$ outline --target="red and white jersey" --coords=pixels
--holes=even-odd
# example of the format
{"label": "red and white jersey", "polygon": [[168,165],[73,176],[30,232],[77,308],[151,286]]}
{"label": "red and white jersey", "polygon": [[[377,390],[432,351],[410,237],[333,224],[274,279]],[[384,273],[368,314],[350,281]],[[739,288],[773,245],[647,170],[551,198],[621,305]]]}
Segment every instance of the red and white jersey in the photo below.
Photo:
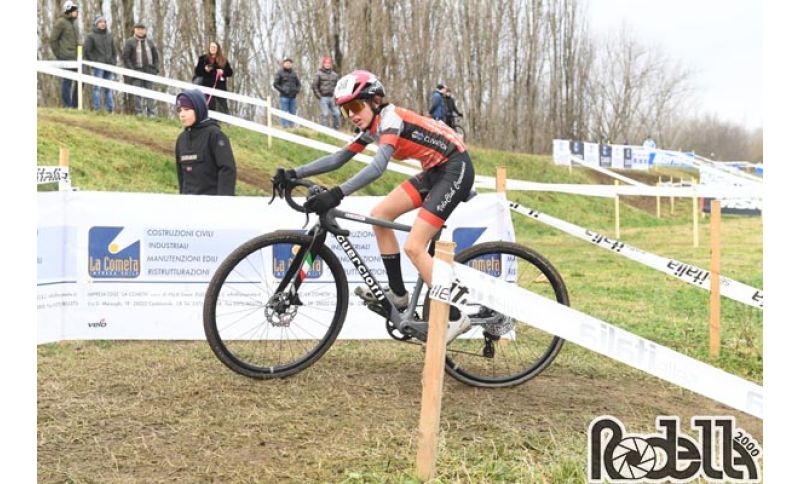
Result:
{"label": "red and white jersey", "polygon": [[358,154],[370,143],[386,144],[394,147],[393,159],[400,160],[411,158],[419,160],[423,170],[427,170],[446,161],[452,155],[467,151],[464,143],[452,129],[441,121],[434,120],[420,115],[412,111],[388,104],[381,110],[376,119],[372,124],[372,129],[360,133],[348,144],[347,149]]}

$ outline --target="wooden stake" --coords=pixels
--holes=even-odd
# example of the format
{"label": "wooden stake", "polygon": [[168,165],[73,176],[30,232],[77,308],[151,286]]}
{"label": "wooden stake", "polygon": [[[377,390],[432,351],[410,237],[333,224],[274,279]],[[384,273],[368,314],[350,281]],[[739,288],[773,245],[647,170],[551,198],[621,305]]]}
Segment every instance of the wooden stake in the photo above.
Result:
{"label": "wooden stake", "polygon": [[496,191],[499,193],[506,194],[506,166],[502,165],[496,166]]}
{"label": "wooden stake", "polygon": [[59,154],[59,166],[62,167],[69,167],[69,151],[68,149],[64,147],[60,147]]}
{"label": "wooden stake", "polygon": [[695,248],[699,247],[699,237],[698,214],[698,199],[696,195],[696,190],[694,189],[696,181],[693,177],[692,180],[693,192],[692,201],[693,227],[693,247]]}
{"label": "wooden stake", "polygon": [[[425,360],[422,381],[422,391],[417,459],[417,475],[425,483],[434,478],[436,461],[438,452],[438,440],[444,373],[444,368],[447,324],[450,304],[432,299],[430,305],[430,313],[427,340],[425,348]],[[455,243],[439,241],[436,245],[435,257],[449,264],[453,263]]]}
{"label": "wooden stake", "polygon": [[[661,219],[661,210],[660,195],[656,195],[656,206],[657,218]],[[662,183],[661,177],[659,175],[657,186],[658,187],[660,188]]]}
{"label": "wooden stake", "polygon": [[[674,197],[672,194],[670,197],[670,215],[674,215]],[[673,181],[673,177],[671,175],[670,177],[670,187],[674,187]]]}
{"label": "wooden stake", "polygon": [[[621,239],[620,238],[620,198],[618,194],[615,195],[615,235],[617,240]],[[615,186],[619,186],[619,181],[615,179],[614,182]]]}
{"label": "wooden stake", "polygon": [[720,322],[721,312],[720,289],[721,249],[721,208],[719,200],[711,200],[711,233],[710,237],[711,251],[711,288],[710,311],[709,341],[710,347],[710,355],[715,358],[719,357],[720,351]]}
{"label": "wooden stake", "polygon": [[[64,147],[60,147],[59,152],[59,166],[69,170],[69,150]],[[58,181],[59,187],[59,191],[67,191],[71,190],[71,179],[64,180],[62,179]]]}
{"label": "wooden stake", "polygon": [[[77,94],[78,98],[77,103],[77,109],[82,111],[83,97],[83,82],[79,79],[77,82]],[[77,48],[78,75],[83,73],[83,66],[82,62],[83,52],[83,46],[79,44]]]}
{"label": "wooden stake", "polygon": [[[272,123],[272,100],[271,96],[268,96],[267,105],[268,103],[267,110],[267,125],[271,132],[273,126]],[[268,148],[271,149],[272,147],[272,135],[268,133]]]}

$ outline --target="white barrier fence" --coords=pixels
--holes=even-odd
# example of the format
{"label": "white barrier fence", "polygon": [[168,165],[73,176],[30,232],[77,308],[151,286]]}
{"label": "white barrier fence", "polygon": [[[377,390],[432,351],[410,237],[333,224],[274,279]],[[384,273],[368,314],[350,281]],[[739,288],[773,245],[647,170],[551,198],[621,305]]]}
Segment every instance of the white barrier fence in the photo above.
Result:
{"label": "white barrier fence", "polygon": [[[434,269],[431,293],[436,299],[463,307],[469,303],[486,306],[524,323],[560,337],[677,385],[759,418],[763,418],[763,388],[754,383],[694,359],[534,293],[461,264],[449,265],[434,258]],[[449,300],[452,294],[457,294],[458,300]]]}
{"label": "white barrier fence", "polygon": [[[207,285],[217,267],[235,247],[257,235],[280,229],[301,229],[307,219],[278,199],[270,206],[263,197],[225,197],[69,191],[38,193],[37,315],[39,344],[61,340],[120,339],[204,339],[202,305]],[[459,206],[448,220],[448,227],[443,236],[454,240],[462,250],[483,241],[515,240],[510,212],[503,198],[495,194],[481,194],[468,204]],[[346,339],[384,339],[389,337],[382,320],[351,295],[347,319],[340,337]],[[342,226],[352,231],[350,239],[380,282],[387,281],[379,252],[370,226],[343,219]],[[382,197],[345,197],[342,209],[366,214]],[[364,283],[337,243],[329,236],[329,245],[342,262],[353,292],[356,285]],[[402,260],[404,278],[410,289],[416,281],[417,272],[405,256]],[[412,212],[398,219],[401,223],[412,224],[416,213]],[[401,247],[407,234],[397,233]],[[268,261],[264,271],[272,271],[272,261]]]}
{"label": "white barrier fence", "polygon": [[[643,186],[637,182],[629,186],[566,184],[549,184],[509,179],[508,190],[559,192],[612,198],[616,196],[656,196],[724,198],[762,198],[761,188],[738,187],[707,187],[675,188]],[[115,66],[83,61],[83,65],[101,68],[122,75],[147,80],[178,89],[198,89],[206,94],[267,108],[271,114],[344,141],[351,139],[347,135],[272,107],[260,99],[196,85],[191,83],[148,74]],[[121,82],[108,80],[67,70],[65,68],[77,68],[79,64],[74,61],[37,61],[37,70],[42,73],[112,89],[173,104],[175,95],[152,90],[144,89]],[[226,123],[265,134],[286,141],[329,153],[337,151],[340,147],[310,139],[282,130],[210,110],[209,116]],[[496,184],[495,177],[475,175],[475,188],[494,190]],[[403,164],[393,162],[389,164],[389,170],[409,175],[417,173],[419,169]],[[363,154],[358,154],[353,158],[363,163],[369,163],[372,158]]]}

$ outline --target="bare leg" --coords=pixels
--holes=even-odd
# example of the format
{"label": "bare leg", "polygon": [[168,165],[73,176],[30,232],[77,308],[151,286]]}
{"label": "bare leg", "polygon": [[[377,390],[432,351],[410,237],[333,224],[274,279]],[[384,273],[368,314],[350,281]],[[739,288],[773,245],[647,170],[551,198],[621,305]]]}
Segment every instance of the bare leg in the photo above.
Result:
{"label": "bare leg", "polygon": [[[415,208],[412,200],[402,187],[397,187],[372,209],[370,216],[392,221],[403,214]],[[385,227],[373,226],[380,253],[385,255],[388,254],[396,254],[400,251],[398,242],[394,230]]]}
{"label": "bare leg", "polygon": [[426,284],[430,287],[432,279],[433,258],[429,255],[427,250],[429,242],[440,228],[418,217],[414,223],[404,246],[404,250]]}

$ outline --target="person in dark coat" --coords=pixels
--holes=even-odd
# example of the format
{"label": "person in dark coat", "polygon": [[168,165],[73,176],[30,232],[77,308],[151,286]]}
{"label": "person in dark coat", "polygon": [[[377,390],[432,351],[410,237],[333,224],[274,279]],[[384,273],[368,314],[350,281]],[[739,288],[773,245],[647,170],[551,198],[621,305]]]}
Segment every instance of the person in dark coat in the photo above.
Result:
{"label": "person in dark coat", "polygon": [[[125,41],[122,58],[125,68],[142,72],[148,74],[158,75],[159,53],[153,41],[146,36],[146,26],[140,22],[134,25],[134,35]],[[135,96],[135,110],[137,115],[155,116],[154,99]],[[152,89],[153,81],[136,78],[128,77],[128,82],[132,85],[146,89]]]}
{"label": "person in dark coat", "polygon": [[332,64],[332,60],[330,56],[324,56],[321,60],[321,65],[312,82],[312,90],[320,103],[321,117],[321,124],[325,126],[329,126],[329,118],[332,118],[332,125],[333,129],[338,129],[340,124],[340,115],[339,110],[334,101],[333,95],[339,76],[333,69]]}
{"label": "person in dark coat", "polygon": [[229,140],[221,130],[217,121],[209,118],[204,94],[198,90],[194,89],[179,93],[176,98],[176,106],[179,118],[184,129],[176,140],[175,153],[179,192],[183,194],[204,195],[235,195],[236,169],[235,160]]}
{"label": "person in dark coat", "polygon": [[[112,65],[116,65],[117,61],[117,51],[114,44],[112,35],[108,31],[106,17],[99,15],[94,18],[94,25],[91,32],[86,37],[84,43],[84,56],[85,60]],[[105,101],[106,108],[109,113],[113,111],[114,104],[113,103],[112,90],[108,88],[102,88]],[[101,86],[94,86],[92,93],[93,108],[98,111],[101,110],[101,102],[100,98]],[[92,67],[92,75],[98,77],[108,80],[112,80],[113,72],[96,67]]]}
{"label": "person in dark coat", "polygon": [[428,112],[433,119],[438,120],[444,120],[445,109],[444,102],[444,95],[445,85],[441,84],[438,84],[435,91],[432,94],[429,107]]}
{"label": "person in dark coat", "polygon": [[[62,10],[65,13],[56,20],[51,31],[50,46],[54,56],[58,60],[77,61],[77,49],[79,41],[79,29],[77,19],[79,13],[77,4],[70,0],[66,0],[63,5]],[[62,106],[66,108],[77,108],[77,83],[69,79],[63,78],[61,87]],[[71,71],[77,72],[77,68],[72,68]]]}
{"label": "person in dark coat", "polygon": [[450,127],[455,129],[455,116],[463,117],[463,115],[457,108],[455,99],[452,94],[451,90],[447,87],[445,87],[444,98],[444,109],[445,123]]}
{"label": "person in dark coat", "polygon": [[[232,77],[234,74],[230,63],[223,54],[221,46],[215,41],[210,41],[208,47],[208,52],[199,57],[195,70],[195,76],[200,78],[200,85],[211,88],[227,91],[227,79]],[[211,96],[208,105],[209,109],[221,112],[225,114],[229,114],[227,99],[222,97],[215,96]]]}
{"label": "person in dark coat", "polygon": [[[291,58],[286,58],[283,62],[282,68],[274,75],[273,86],[280,94],[280,109],[291,114],[296,114],[297,105],[296,102],[296,97],[300,90],[300,81],[298,76],[293,69],[293,62]],[[294,127],[294,123],[282,118],[281,123],[284,128],[289,128]]]}

